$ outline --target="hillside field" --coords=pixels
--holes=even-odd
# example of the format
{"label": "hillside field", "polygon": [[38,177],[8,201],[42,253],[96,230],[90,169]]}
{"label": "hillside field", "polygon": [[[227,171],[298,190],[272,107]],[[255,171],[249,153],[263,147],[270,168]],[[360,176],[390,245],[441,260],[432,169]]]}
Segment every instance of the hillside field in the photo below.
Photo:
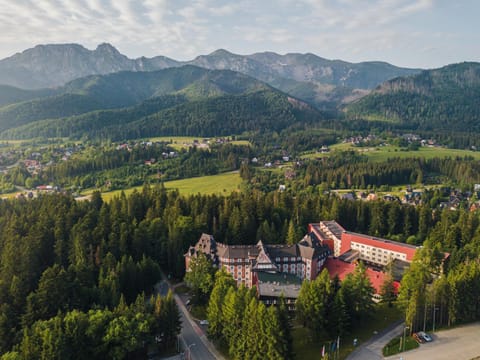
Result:
{"label": "hillside field", "polygon": [[[187,195],[191,195],[199,193],[204,194],[230,194],[230,193],[238,190],[241,184],[242,180],[240,177],[238,171],[234,172],[224,173],[216,175],[199,177],[179,180],[169,181],[164,183],[165,188],[170,189],[178,189],[181,194]],[[122,190],[107,192],[101,194],[104,201],[108,201],[115,196],[118,196]],[[135,189],[140,192],[143,186],[139,186],[123,190],[127,196],[135,190]]]}
{"label": "hillside field", "polygon": [[[443,148],[439,147],[421,147],[415,151],[408,151],[396,146],[391,145],[372,147],[356,147],[348,143],[343,143],[330,146],[331,152],[336,151],[354,150],[367,156],[373,161],[378,162],[382,162],[386,161],[390,158],[419,158],[419,157],[427,159],[433,158],[460,157],[471,156],[480,161],[480,152],[476,151]],[[329,156],[329,153],[310,153],[302,156],[304,158],[317,158]]]}

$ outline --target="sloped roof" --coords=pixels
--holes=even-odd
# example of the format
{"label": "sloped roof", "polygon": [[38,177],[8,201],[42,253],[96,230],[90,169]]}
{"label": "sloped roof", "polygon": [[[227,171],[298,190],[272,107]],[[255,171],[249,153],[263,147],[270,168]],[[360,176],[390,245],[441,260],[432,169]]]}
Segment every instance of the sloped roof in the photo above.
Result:
{"label": "sloped roof", "polygon": [[256,245],[223,245],[222,243],[223,252],[221,256],[221,257],[233,259],[234,258],[247,258],[250,256],[256,256],[259,252],[259,251]]}
{"label": "sloped roof", "polygon": [[254,270],[269,271],[278,271],[278,266],[272,260],[266,251],[265,251],[263,246],[260,246],[259,253],[256,259],[256,263],[253,267]]}
{"label": "sloped roof", "polygon": [[286,298],[294,299],[298,298],[299,291],[301,286],[302,280],[293,275],[289,274],[281,273],[283,274],[275,273],[275,274],[263,272],[258,272],[258,280],[257,289],[259,296],[268,297],[279,297],[283,295]]}
{"label": "sloped roof", "polygon": [[[337,275],[342,282],[348,274],[353,273],[357,265],[356,263],[348,263],[341,260],[337,258],[329,257],[325,263],[325,267],[328,269],[329,274],[332,279]],[[369,267],[366,267],[366,273],[376,293],[380,293],[383,284],[388,275],[382,271],[378,271]],[[394,281],[394,286],[397,292],[400,285],[398,281]]]}
{"label": "sloped roof", "polygon": [[343,232],[345,232],[345,229],[339,224],[336,221],[332,220],[330,221],[322,221],[321,223],[327,227],[329,231],[335,235],[336,237],[340,239],[342,235]]}
{"label": "sloped roof", "polygon": [[297,257],[299,253],[297,247],[296,243],[295,245],[265,245],[264,247],[265,249],[272,258],[281,257],[279,258],[286,257]]}

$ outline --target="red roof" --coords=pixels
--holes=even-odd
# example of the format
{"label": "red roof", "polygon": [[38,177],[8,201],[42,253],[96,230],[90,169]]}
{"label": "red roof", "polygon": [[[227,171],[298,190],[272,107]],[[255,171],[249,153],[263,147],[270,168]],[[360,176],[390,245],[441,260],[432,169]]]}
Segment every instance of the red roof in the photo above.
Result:
{"label": "red roof", "polygon": [[406,254],[406,260],[410,262],[412,261],[417,249],[417,247],[413,245],[397,242],[390,240],[383,239],[361,234],[354,233],[350,232],[342,232],[341,251],[342,254],[351,249],[351,241],[358,243],[386,250],[393,251],[401,253]]}
{"label": "red roof", "polygon": [[[343,261],[336,258],[331,257],[325,262],[325,266],[328,270],[329,274],[332,280],[337,274],[341,282],[349,274],[354,272],[356,265],[355,263],[348,263]],[[366,274],[369,278],[372,285],[376,293],[380,293],[381,287],[385,280],[388,275],[383,272],[375,270],[366,266]],[[400,283],[394,280],[394,286],[397,294],[400,284]]]}

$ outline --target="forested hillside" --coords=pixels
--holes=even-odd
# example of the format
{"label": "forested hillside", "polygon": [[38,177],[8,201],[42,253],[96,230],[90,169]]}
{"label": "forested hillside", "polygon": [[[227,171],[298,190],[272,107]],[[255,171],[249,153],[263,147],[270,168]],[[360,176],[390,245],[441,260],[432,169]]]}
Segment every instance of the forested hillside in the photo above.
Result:
{"label": "forested hillside", "polygon": [[[267,85],[259,81],[241,74],[229,71],[211,71],[192,66],[179,67],[153,72],[123,72],[105,75],[96,75],[74,80],[55,91],[56,96],[49,96],[51,91],[46,91],[29,92],[40,94],[37,99],[23,102],[0,108],[0,124],[3,129],[33,121],[44,119],[50,119],[85,113],[94,110],[114,108],[123,108],[139,104],[147,99],[177,92],[181,92],[193,99],[226,94],[238,94],[250,91],[267,88]],[[8,101],[8,92],[4,92],[0,98],[3,103]],[[21,89],[13,89],[17,92],[21,92]]]}
{"label": "forested hillside", "polygon": [[3,136],[11,138],[28,138],[40,136],[51,137],[71,137],[80,138],[84,136],[117,139],[136,138],[140,136],[165,135],[191,135],[195,136],[222,135],[267,129],[276,130],[283,129],[298,122],[311,122],[319,119],[320,114],[309,106],[284,94],[257,80],[241,74],[226,70],[207,70],[192,66],[181,67],[154,72],[125,72],[102,76],[98,75],[72,81],[59,91],[64,94],[9,105],[0,108],[0,130],[4,130]]}
{"label": "forested hillside", "polygon": [[[142,292],[149,294],[159,277],[159,266],[166,272],[180,279],[184,273],[184,253],[189,246],[195,243],[202,232],[213,234],[218,241],[230,244],[252,244],[261,239],[266,243],[281,243],[302,238],[308,223],[324,219],[335,219],[348,230],[405,241],[425,242],[421,260],[433,272],[437,271],[442,250],[451,253],[444,269],[445,276],[435,279],[436,303],[440,308],[437,325],[478,319],[478,286],[469,286],[479,282],[479,229],[478,212],[441,210],[433,212],[428,204],[415,207],[394,202],[357,202],[339,199],[335,196],[320,195],[320,191],[304,191],[289,193],[250,191],[223,196],[201,196],[180,197],[177,192],[167,191],[159,187],[146,187],[140,192],[135,192],[128,198],[122,195],[105,204],[96,192],[90,202],[78,202],[65,195],[42,196],[32,200],[0,201],[0,260],[0,353],[13,350],[26,359],[56,356],[77,348],[87,358],[123,357],[142,349],[142,342],[153,338],[158,330],[152,324],[167,324],[152,319],[156,316],[168,316],[151,303],[146,305]],[[420,323],[425,300],[434,290],[422,291],[430,280],[428,274],[419,280],[414,277],[426,268],[413,266],[404,286],[418,295],[407,300],[413,305],[408,307],[407,320]],[[160,301],[161,310],[169,302],[168,298]],[[175,322],[164,331],[176,331]],[[127,332],[129,337],[128,347],[123,338]],[[461,296],[454,289],[462,288]]]}
{"label": "forested hillside", "polygon": [[361,119],[385,121],[393,126],[397,124],[405,128],[435,131],[450,130],[459,131],[480,131],[480,104],[477,100],[480,95],[480,63],[460,63],[433,70],[424,71],[417,75],[393,79],[381,85],[370,94],[347,107],[347,116],[351,119]]}
{"label": "forested hillside", "polygon": [[50,96],[56,94],[56,90],[52,89],[30,90],[26,90],[7,85],[0,85],[0,107],[11,104],[43,97]]}
{"label": "forested hillside", "polygon": [[193,93],[205,90],[204,86],[199,89],[198,84],[185,89],[175,95],[167,95],[153,98],[131,108],[111,110],[100,110],[66,118],[38,121],[2,132],[0,136],[9,139],[24,139],[41,136],[46,137],[69,137],[77,139],[84,137],[118,140],[155,136],[175,136],[179,135],[194,136],[219,136],[237,134],[247,131],[279,131],[293,125],[319,122],[323,117],[318,111],[277,91],[268,89],[236,95],[220,95],[204,98],[194,96],[199,100],[189,100]]}

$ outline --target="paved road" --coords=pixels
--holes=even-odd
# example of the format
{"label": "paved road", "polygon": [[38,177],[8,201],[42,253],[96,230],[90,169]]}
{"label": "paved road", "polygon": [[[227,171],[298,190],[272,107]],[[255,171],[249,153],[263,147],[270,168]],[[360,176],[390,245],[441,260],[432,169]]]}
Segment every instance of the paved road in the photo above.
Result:
{"label": "paved road", "polygon": [[191,357],[186,359],[190,360],[214,360],[220,357],[214,355],[209,347],[213,347],[209,343],[203,331],[197,323],[194,320],[190,318],[188,311],[179,297],[175,294],[175,299],[181,312],[182,328],[180,337],[185,349],[191,349],[185,352],[187,356],[189,351]]}
{"label": "paved road", "polygon": [[[204,330],[191,318],[183,302],[178,295],[175,295],[175,300],[180,311],[182,324],[181,333],[179,337],[182,346],[185,351],[185,358],[188,360],[213,360],[218,359],[223,360],[223,358],[216,350],[206,337]],[[156,287],[158,292],[164,297],[168,292],[169,286],[167,282],[163,279]]]}
{"label": "paved road", "polygon": [[429,343],[421,344],[419,348],[394,356],[388,357],[387,360],[397,360],[401,357],[405,360],[426,360],[430,359],[441,360],[470,360],[480,355],[480,323],[475,323],[451,329],[433,333],[433,342]]}
{"label": "paved road", "polygon": [[384,359],[382,352],[383,347],[393,338],[397,336],[403,332],[404,322],[396,322],[358,347],[358,348],[347,357],[347,360],[379,360]]}

